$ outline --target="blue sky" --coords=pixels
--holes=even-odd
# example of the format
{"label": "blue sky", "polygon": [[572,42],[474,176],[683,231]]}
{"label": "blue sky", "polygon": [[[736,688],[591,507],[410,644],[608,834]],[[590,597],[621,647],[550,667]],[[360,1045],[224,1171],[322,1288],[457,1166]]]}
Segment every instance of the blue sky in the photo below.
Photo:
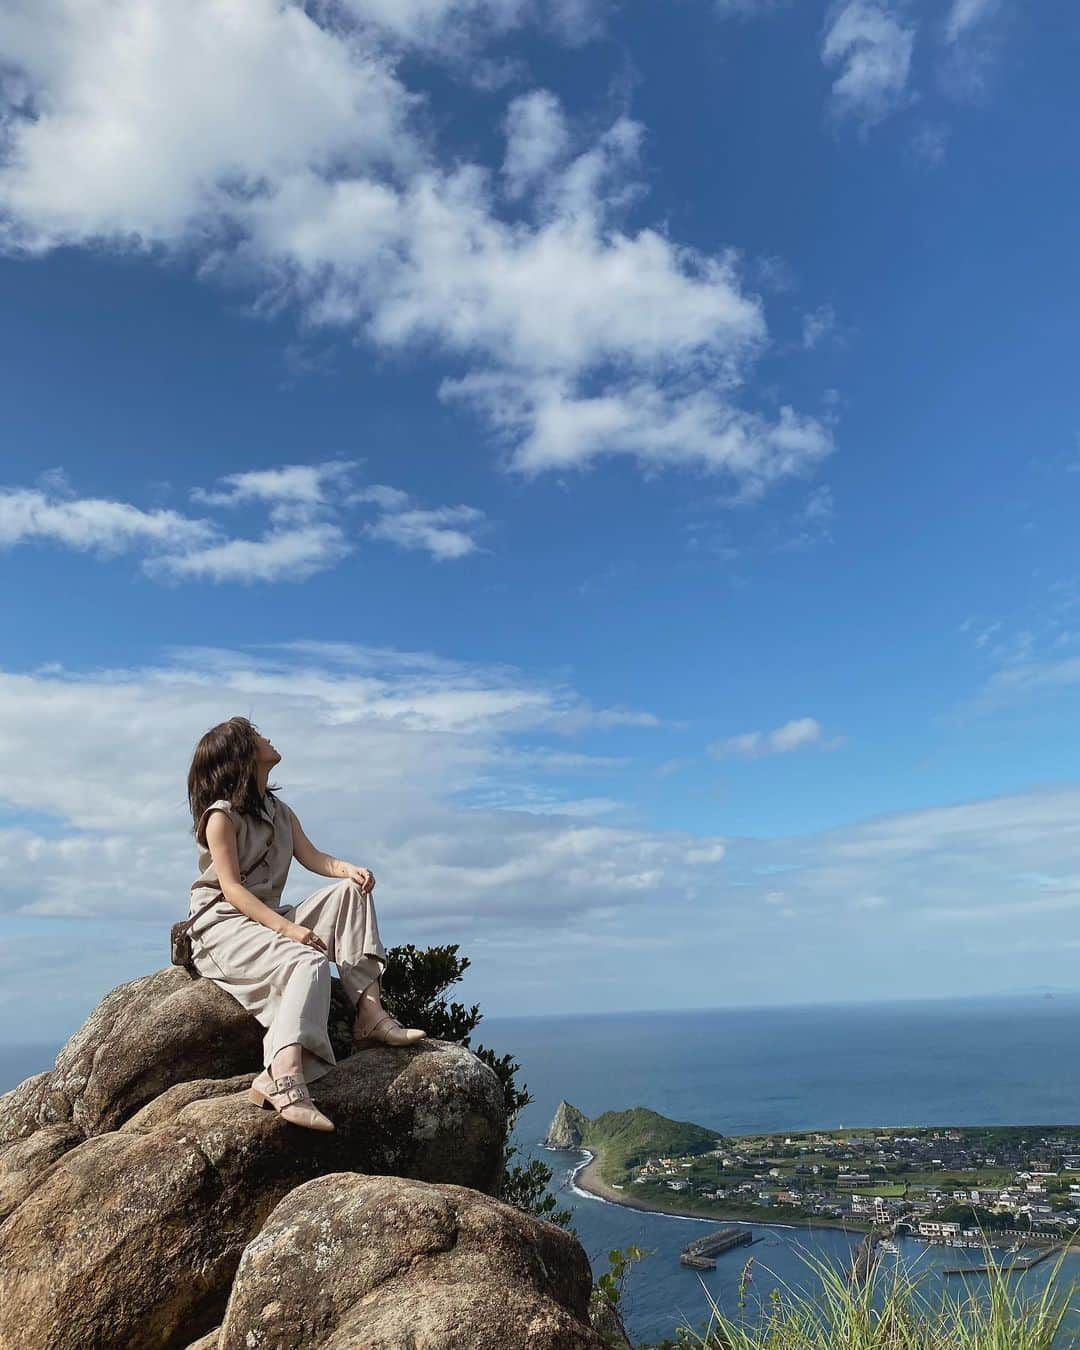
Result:
{"label": "blue sky", "polygon": [[[493,1013],[770,1003],[1073,986],[1080,943],[1080,785],[1070,734],[1080,686],[1080,588],[1074,520],[1080,477],[1075,367],[1077,182],[1068,158],[1080,20],[1058,5],[1034,14],[1012,1],[605,4],[603,0],[343,0],[336,6],[205,0],[177,9],[152,0],[0,0],[0,388],[3,394],[0,878],[0,997],[60,1037],[111,985],[162,964],[168,923],[184,910],[193,861],[182,787],[192,746],[206,726],[238,711],[254,717],[285,753],[277,780],[317,844],[377,871],[385,942],[458,942],[473,961],[464,992]],[[318,884],[295,869],[292,899]],[[108,955],[84,969],[87,943]]]}

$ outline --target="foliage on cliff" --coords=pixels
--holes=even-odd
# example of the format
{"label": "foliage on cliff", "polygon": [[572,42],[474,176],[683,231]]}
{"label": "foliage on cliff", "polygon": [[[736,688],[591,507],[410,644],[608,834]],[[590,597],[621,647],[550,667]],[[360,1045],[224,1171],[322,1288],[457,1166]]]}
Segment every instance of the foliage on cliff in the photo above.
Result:
{"label": "foliage on cliff", "polygon": [[517,1087],[516,1074],[521,1066],[510,1054],[499,1056],[489,1047],[470,1045],[472,1033],[483,1018],[477,1003],[468,1008],[457,1002],[447,1003],[446,991],[460,979],[471,963],[468,957],[458,955],[459,943],[418,949],[414,944],[406,944],[388,949],[388,967],[382,983],[384,1005],[405,1025],[424,1026],[430,1037],[460,1042],[494,1070],[504,1089],[507,1115],[506,1171],[498,1198],[536,1216],[570,1228],[571,1210],[558,1208],[556,1200],[547,1189],[553,1172],[543,1162],[534,1159],[526,1165],[513,1161],[519,1153],[512,1134],[520,1111],[533,1100],[526,1087]]}

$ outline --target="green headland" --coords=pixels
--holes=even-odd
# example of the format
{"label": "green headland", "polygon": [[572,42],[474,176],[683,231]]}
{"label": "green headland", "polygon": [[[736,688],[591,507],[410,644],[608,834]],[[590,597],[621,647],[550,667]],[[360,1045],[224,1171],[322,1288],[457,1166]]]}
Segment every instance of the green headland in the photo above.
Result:
{"label": "green headland", "polygon": [[672,1120],[642,1106],[589,1117],[565,1101],[559,1105],[542,1146],[567,1150],[588,1150],[594,1157],[575,1177],[580,1188],[627,1206],[702,1218],[839,1227],[865,1232],[876,1226],[937,1240],[960,1242],[975,1229],[1050,1239],[1067,1237],[1080,1229],[1080,1126],[910,1126],[860,1127],[729,1136],[694,1122]]}

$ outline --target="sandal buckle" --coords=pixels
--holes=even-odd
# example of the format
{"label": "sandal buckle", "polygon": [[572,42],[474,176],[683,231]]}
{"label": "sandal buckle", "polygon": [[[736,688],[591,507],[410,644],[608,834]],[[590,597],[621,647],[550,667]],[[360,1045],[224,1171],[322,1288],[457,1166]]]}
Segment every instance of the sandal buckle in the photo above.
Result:
{"label": "sandal buckle", "polygon": [[283,1106],[308,1102],[312,1100],[306,1084],[298,1081],[295,1075],[285,1075],[274,1080],[275,1091],[266,1095],[276,1098],[284,1098]]}

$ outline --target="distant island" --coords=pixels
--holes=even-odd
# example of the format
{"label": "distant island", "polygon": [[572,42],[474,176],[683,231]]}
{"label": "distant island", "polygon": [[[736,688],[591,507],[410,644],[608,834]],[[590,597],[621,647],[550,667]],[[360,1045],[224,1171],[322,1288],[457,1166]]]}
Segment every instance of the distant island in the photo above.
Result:
{"label": "distant island", "polygon": [[999,1231],[1003,1239],[1063,1239],[1080,1230],[1080,1126],[859,1127],[836,1130],[726,1136],[699,1124],[672,1120],[644,1107],[605,1112],[592,1120],[566,1101],[561,1101],[540,1146],[594,1155],[574,1177],[578,1187],[613,1203],[685,1217],[840,1228],[864,1233],[878,1227],[957,1245],[981,1244],[983,1232]]}

